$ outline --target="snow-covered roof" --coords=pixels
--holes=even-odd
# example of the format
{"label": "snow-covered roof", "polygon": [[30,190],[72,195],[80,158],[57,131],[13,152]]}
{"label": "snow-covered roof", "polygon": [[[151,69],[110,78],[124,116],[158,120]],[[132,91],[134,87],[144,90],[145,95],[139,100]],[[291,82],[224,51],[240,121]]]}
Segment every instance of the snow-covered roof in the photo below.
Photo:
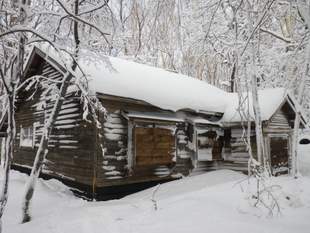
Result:
{"label": "snow-covered roof", "polygon": [[[197,112],[218,112],[222,113],[225,111],[227,100],[226,92],[218,88],[203,81],[184,75],[172,72],[159,68],[154,67],[123,59],[112,57],[89,57],[86,59],[82,55],[78,62],[83,72],[87,77],[89,90],[93,92],[135,99],[144,101],[159,108],[176,112],[183,109],[190,109]],[[56,61],[62,66],[69,57],[65,54],[58,55],[52,47],[41,47],[37,48],[46,55],[45,58],[51,58]],[[74,75],[80,75],[80,72],[75,72]]]}
{"label": "snow-covered roof", "polygon": [[[269,120],[275,112],[280,106],[286,98],[287,94],[286,90],[283,88],[269,88],[271,89],[258,90],[258,95],[261,113],[262,120]],[[241,116],[238,110],[239,106],[239,95],[236,93],[227,93],[227,96],[229,96],[229,103],[226,108],[224,114],[223,118],[220,120],[223,122],[239,122],[247,119],[241,119]],[[242,106],[243,108],[243,112],[247,114],[248,110],[248,105],[250,110],[249,113],[251,118],[254,119],[253,105],[252,98],[252,93],[249,93],[248,97],[249,99],[249,104],[246,100]],[[246,99],[247,93],[242,93],[243,100],[245,97]]]}
{"label": "snow-covered roof", "polygon": [[[141,100],[165,110],[170,110],[175,112],[184,109],[190,109],[197,112],[215,112],[224,113],[223,117],[220,122],[227,123],[241,121],[241,117],[238,111],[239,103],[239,98],[237,93],[229,93],[222,90],[203,81],[184,75],[180,74],[122,59],[113,57],[106,57],[102,59],[95,58],[91,59],[83,59],[79,60],[79,65],[87,76],[89,89],[93,92]],[[259,99],[262,117],[262,120],[267,120],[271,117],[284,101],[287,94],[285,89],[281,88],[259,90]],[[60,58],[52,49],[39,48],[39,50],[45,54],[45,59],[51,58],[63,65],[63,57]],[[254,119],[251,92],[249,98],[250,116]],[[245,110],[248,107],[244,103]],[[74,74],[79,76],[79,73]]]}
{"label": "snow-covered roof", "polygon": [[89,76],[89,85],[90,89],[96,92],[118,96],[127,97],[144,101],[162,109],[176,111],[184,109],[190,109],[195,111],[224,112],[227,101],[227,96],[225,92],[207,83],[200,80],[183,75],[167,71],[163,69],[153,67],[126,60],[113,57],[109,57],[112,68],[107,66],[106,62],[101,60],[91,63],[81,64],[83,71]]}

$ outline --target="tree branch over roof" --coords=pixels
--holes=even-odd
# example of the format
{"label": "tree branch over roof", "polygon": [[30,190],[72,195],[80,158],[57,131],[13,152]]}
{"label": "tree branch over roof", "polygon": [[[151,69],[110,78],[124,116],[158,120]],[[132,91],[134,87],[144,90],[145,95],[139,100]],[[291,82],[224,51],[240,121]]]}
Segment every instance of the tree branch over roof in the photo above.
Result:
{"label": "tree branch over roof", "polygon": [[89,26],[93,28],[102,35],[106,42],[106,43],[110,45],[111,44],[107,38],[106,36],[111,34],[107,33],[104,32],[95,25],[89,22],[78,16],[73,14],[72,12],[68,10],[64,3],[60,0],[56,0],[62,8],[74,21],[78,21]]}

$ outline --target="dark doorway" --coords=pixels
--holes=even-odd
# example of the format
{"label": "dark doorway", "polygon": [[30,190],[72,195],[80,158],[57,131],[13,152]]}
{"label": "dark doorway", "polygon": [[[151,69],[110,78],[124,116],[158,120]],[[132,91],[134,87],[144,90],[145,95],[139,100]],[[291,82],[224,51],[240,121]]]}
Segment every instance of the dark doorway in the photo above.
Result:
{"label": "dark doorway", "polygon": [[288,172],[288,163],[289,153],[288,142],[288,138],[287,136],[283,136],[281,137],[271,137],[270,140],[270,154],[272,171],[273,175],[287,174]]}

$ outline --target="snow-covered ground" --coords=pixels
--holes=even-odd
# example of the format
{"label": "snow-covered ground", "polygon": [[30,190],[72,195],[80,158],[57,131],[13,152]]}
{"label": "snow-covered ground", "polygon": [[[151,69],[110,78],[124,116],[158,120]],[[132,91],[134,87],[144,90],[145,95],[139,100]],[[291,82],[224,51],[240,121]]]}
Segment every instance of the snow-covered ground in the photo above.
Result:
{"label": "snow-covered ground", "polygon": [[[11,174],[10,197],[4,217],[4,233],[121,233],[131,232],[136,233],[172,233],[176,232],[181,233],[198,232],[223,233],[233,232],[240,233],[286,233],[310,233],[310,175],[309,171],[310,159],[306,159],[310,154],[310,146],[301,146],[302,160],[301,172],[305,172],[304,176],[294,179],[288,176],[273,178],[268,184],[272,189],[272,193],[277,200],[280,207],[280,213],[275,211],[273,216],[270,216],[268,209],[261,206],[253,207],[255,199],[249,198],[256,192],[250,192],[257,184],[252,180],[247,180],[245,175],[227,170],[217,171],[164,184],[118,200],[103,202],[88,202],[74,197],[67,187],[54,180],[46,181],[40,180],[35,194],[32,211],[34,219],[29,223],[20,225],[21,207],[21,202],[24,185],[27,176],[14,171]],[[151,200],[154,190],[158,190],[154,194],[157,206],[155,211],[155,203]]]}

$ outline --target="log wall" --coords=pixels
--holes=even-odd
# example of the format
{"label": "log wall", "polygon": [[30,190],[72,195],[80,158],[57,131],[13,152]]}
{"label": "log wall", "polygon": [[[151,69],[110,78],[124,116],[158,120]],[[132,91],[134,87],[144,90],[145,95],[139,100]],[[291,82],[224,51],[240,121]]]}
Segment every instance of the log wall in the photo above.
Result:
{"label": "log wall", "polygon": [[[49,152],[45,161],[42,172],[45,174],[83,184],[92,185],[94,174],[94,152],[95,144],[94,140],[95,136],[93,124],[87,122],[82,119],[82,107],[80,102],[79,93],[75,92],[67,93],[67,95],[50,137],[48,147]],[[43,125],[45,120],[49,119],[50,114],[55,100],[55,95],[52,90],[51,93],[46,93],[46,87],[50,87],[54,84],[46,80],[40,82],[40,85],[35,86],[29,91],[19,93],[17,105],[16,117],[17,135],[14,148],[14,165],[17,165],[31,168],[33,163],[35,154],[41,138]],[[20,146],[20,132],[22,127],[34,127],[34,146],[30,147]],[[62,74],[48,63],[43,63],[41,66],[41,71],[40,75],[44,76],[57,81],[61,80]],[[29,93],[36,93],[32,95]]]}
{"label": "log wall", "polygon": [[[223,152],[224,161],[222,163],[220,167],[225,168],[236,170],[247,171],[247,164],[249,157],[244,139],[247,136],[243,134],[243,130],[241,126],[234,126],[225,130],[225,140]],[[292,129],[289,123],[288,115],[284,112],[282,108],[279,108],[271,118],[263,123],[263,133],[265,146],[268,154],[267,155],[270,162],[272,162],[270,156],[271,151],[270,144],[271,140],[269,139],[272,137],[278,138],[287,137],[287,148],[288,158],[288,163],[290,167],[291,162],[290,149],[290,145]],[[251,146],[253,155],[257,160],[256,153],[256,140],[254,126],[251,132]],[[283,151],[278,148],[273,148],[273,151],[277,151],[279,157],[283,156],[281,151]]]}
{"label": "log wall", "polygon": [[266,122],[264,129],[265,143],[269,157],[271,165],[271,169],[274,175],[282,173],[287,173],[289,169],[290,169],[292,165],[291,148],[291,144],[293,131],[290,125],[288,117],[290,117],[285,112],[283,108],[278,110],[268,122]]}
{"label": "log wall", "polygon": [[[123,100],[119,98],[102,96],[101,99],[103,105],[107,111],[106,117],[101,117],[103,128],[98,132],[97,157],[97,174],[96,185],[100,187],[152,181],[160,180],[173,179],[188,174],[192,167],[191,156],[192,151],[189,147],[184,124],[162,120],[136,119],[128,119],[123,113],[127,111],[152,112],[161,110],[145,103],[133,100]],[[145,159],[142,165],[136,157],[142,149],[146,152],[150,152],[146,147],[141,149],[141,145],[136,145],[145,139],[151,135],[145,135],[143,140],[136,133],[141,133],[150,131],[158,133],[161,138],[165,137],[169,137],[169,143],[161,142],[156,139],[156,143],[161,143],[157,146],[169,146],[170,149],[163,149],[168,152],[169,150],[169,156],[159,155],[157,149],[155,153],[157,157],[160,156],[161,160],[149,162]]]}

